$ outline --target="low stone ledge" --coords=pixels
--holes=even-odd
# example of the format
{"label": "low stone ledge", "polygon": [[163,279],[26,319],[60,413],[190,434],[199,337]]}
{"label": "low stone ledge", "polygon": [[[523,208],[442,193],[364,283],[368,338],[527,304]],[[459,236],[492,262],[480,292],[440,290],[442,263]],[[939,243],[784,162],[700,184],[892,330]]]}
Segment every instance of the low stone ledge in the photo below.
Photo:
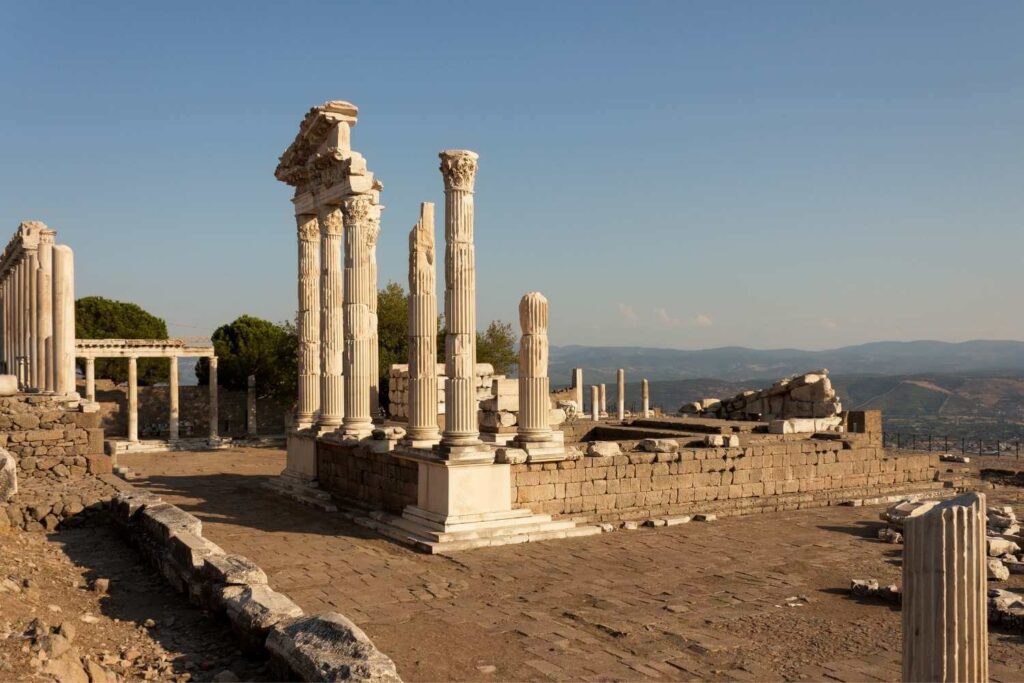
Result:
{"label": "low stone ledge", "polygon": [[303,610],[286,596],[273,590],[265,585],[229,585],[222,588],[218,596],[218,601],[225,611],[229,620],[246,643],[252,647],[263,647],[269,631],[274,625],[285,619],[300,617],[304,615]]}
{"label": "low stone ledge", "polygon": [[212,582],[229,586],[234,585],[267,585],[267,576],[263,570],[246,557],[240,555],[222,554],[211,554],[205,558],[202,568],[205,578]]}
{"label": "low stone ledge", "polygon": [[295,676],[307,681],[332,680],[371,681],[377,683],[398,683],[400,679],[393,661],[377,649],[363,631],[341,614],[330,613],[281,621],[271,629],[266,641],[266,646],[274,661],[279,677]]}
{"label": "low stone ledge", "polygon": [[180,531],[186,531],[198,536],[202,535],[202,525],[199,519],[175,506],[167,503],[156,503],[154,504],[146,505],[140,514],[140,520],[147,533],[165,543],[176,533]]}

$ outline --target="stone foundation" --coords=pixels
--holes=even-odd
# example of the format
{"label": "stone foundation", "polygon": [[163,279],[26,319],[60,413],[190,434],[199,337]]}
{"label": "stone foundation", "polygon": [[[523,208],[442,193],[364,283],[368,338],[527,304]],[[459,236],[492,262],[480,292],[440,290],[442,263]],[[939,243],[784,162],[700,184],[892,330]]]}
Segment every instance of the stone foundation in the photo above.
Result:
{"label": "stone foundation", "polygon": [[384,510],[399,516],[407,505],[415,505],[417,501],[417,465],[397,458],[385,452],[375,452],[365,445],[352,446],[320,441],[316,444],[318,480],[321,488],[349,502],[365,508]]}

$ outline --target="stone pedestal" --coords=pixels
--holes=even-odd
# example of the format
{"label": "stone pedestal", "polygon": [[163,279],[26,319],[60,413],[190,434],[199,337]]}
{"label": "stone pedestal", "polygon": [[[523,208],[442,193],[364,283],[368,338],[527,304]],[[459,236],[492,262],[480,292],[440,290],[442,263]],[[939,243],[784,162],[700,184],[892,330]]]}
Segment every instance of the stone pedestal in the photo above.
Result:
{"label": "stone pedestal", "polygon": [[986,506],[984,494],[970,493],[939,504],[923,515],[905,520],[904,526],[904,548],[902,614],[903,636],[903,681],[940,681],[979,682],[988,681],[987,578]]}

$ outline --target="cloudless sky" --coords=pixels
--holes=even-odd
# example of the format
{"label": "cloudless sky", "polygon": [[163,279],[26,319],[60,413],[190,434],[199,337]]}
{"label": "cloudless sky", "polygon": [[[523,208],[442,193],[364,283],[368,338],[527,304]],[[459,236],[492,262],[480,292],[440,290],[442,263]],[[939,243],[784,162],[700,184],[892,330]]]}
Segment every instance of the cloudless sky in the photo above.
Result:
{"label": "cloudless sky", "polygon": [[515,320],[519,296],[536,288],[551,300],[553,342],[699,348],[722,345],[823,348],[882,339],[1024,339],[1024,2],[316,2],[2,2],[0,17],[0,235],[4,241],[22,219],[44,220],[76,252],[77,293],[133,301],[168,320],[172,335],[205,335],[244,312],[275,320],[292,319],[296,305],[296,244],[289,189],[272,174],[307,109],[329,99],[348,99],[361,109],[352,144],[384,184],[379,278],[406,283],[407,237],[423,200],[438,203],[438,233],[443,232],[443,189],[436,152],[452,147],[479,151],[476,222],[479,320]]}

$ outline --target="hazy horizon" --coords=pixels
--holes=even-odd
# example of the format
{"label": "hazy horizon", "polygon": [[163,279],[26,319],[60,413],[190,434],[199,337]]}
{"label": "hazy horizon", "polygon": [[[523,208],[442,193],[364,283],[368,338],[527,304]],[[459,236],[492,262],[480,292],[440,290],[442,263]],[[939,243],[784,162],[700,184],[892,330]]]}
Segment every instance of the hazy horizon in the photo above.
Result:
{"label": "hazy horizon", "polygon": [[0,234],[12,235],[21,220],[43,220],[76,252],[77,293],[131,301],[167,320],[172,336],[204,336],[243,313],[281,322],[295,315],[296,249],[290,190],[272,175],[307,109],[330,99],[348,99],[361,109],[351,142],[384,184],[378,284],[406,281],[407,236],[423,200],[444,206],[437,151],[466,147],[481,153],[476,200],[478,319],[516,322],[521,294],[539,289],[551,300],[551,343],[693,350],[730,346],[824,350],[874,341],[1024,339],[1024,319],[1005,303],[1024,289],[1024,55],[1019,46],[1024,10],[1022,3],[733,3],[617,2],[484,4],[387,2],[342,5],[310,1],[301,6],[269,2],[148,4],[10,3],[1,29]]}

